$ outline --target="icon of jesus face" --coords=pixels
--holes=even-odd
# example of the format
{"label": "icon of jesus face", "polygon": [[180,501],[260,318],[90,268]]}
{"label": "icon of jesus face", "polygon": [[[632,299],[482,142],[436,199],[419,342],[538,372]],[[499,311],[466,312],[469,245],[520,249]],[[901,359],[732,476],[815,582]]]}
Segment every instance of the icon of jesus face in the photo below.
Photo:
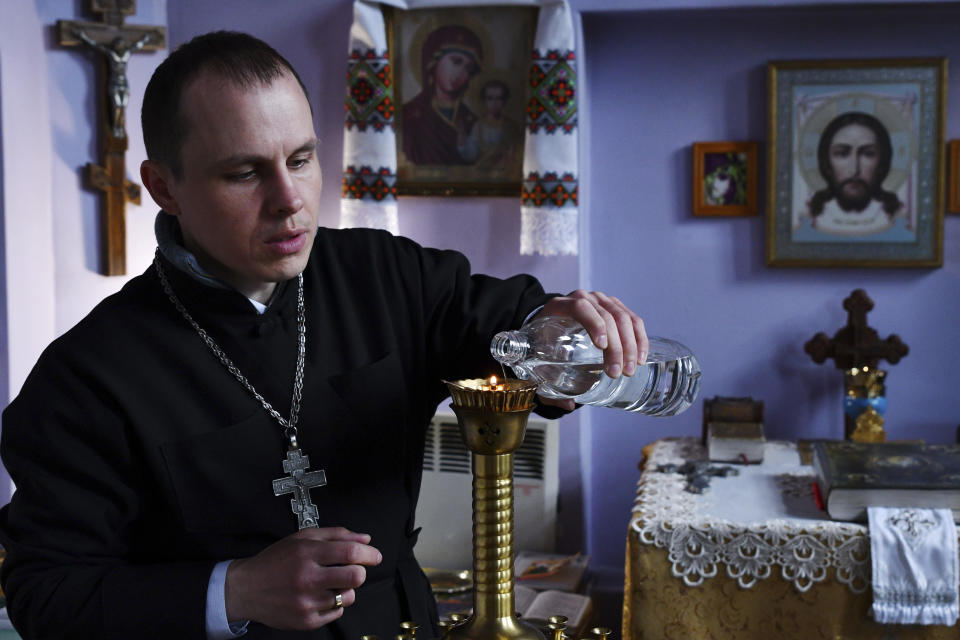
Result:
{"label": "icon of jesus face", "polygon": [[880,156],[876,134],[869,128],[860,124],[854,123],[838,129],[829,146],[829,162],[831,170],[831,181],[835,188],[838,204],[845,210],[862,211],[868,204],[877,186],[878,168]]}

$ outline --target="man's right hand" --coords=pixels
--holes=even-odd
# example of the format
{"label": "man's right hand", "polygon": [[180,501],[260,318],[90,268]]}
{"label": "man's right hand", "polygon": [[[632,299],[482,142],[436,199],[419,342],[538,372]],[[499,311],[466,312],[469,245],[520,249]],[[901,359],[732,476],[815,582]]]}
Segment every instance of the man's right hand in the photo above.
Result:
{"label": "man's right hand", "polygon": [[225,593],[226,612],[228,621],[253,620],[277,629],[294,630],[316,629],[340,617],[344,610],[335,606],[335,595],[341,594],[343,608],[355,602],[355,591],[366,579],[366,566],[377,566],[382,560],[381,552],[368,544],[371,536],[336,527],[303,529],[271,545],[255,556],[233,561],[226,572]]}

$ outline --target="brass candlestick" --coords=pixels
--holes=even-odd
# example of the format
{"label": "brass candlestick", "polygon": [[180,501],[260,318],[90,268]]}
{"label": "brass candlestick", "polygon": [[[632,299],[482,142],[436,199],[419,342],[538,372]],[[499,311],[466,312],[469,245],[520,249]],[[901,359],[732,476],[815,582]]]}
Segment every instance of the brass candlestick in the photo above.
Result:
{"label": "brass candlestick", "polygon": [[473,572],[474,578],[473,613],[466,621],[448,629],[444,635],[444,639],[497,640],[517,639],[530,640],[545,640],[544,634],[535,626],[517,618],[515,610],[513,524],[513,453],[522,443],[529,414],[534,406],[537,384],[513,379],[500,382],[475,379],[447,383],[453,401],[452,405],[465,443],[472,453],[473,467]]}

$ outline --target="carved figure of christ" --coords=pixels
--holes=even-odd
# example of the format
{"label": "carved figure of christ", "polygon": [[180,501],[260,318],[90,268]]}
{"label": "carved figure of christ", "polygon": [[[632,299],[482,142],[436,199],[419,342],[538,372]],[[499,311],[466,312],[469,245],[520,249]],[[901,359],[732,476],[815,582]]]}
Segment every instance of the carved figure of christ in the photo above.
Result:
{"label": "carved figure of christ", "polygon": [[70,47],[86,47],[102,55],[106,63],[106,113],[101,122],[102,164],[88,163],[86,167],[88,185],[105,193],[102,207],[104,224],[102,233],[103,243],[102,272],[106,275],[125,275],[125,202],[140,203],[140,187],[126,179],[125,156],[127,141],[125,126],[125,110],[129,100],[130,88],[126,73],[126,66],[133,53],[140,51],[152,51],[166,47],[165,27],[160,26],[124,25],[124,16],[134,14],[136,7],[135,0],[90,0],[89,4],[92,12],[103,14],[103,22],[57,20],[58,41],[60,45]]}

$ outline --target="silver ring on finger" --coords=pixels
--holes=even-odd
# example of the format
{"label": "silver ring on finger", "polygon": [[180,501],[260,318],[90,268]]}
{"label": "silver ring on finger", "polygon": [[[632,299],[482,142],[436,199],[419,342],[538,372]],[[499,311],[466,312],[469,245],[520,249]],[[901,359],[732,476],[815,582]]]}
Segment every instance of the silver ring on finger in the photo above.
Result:
{"label": "silver ring on finger", "polygon": [[334,609],[340,609],[344,607],[342,593],[336,592],[334,595]]}

